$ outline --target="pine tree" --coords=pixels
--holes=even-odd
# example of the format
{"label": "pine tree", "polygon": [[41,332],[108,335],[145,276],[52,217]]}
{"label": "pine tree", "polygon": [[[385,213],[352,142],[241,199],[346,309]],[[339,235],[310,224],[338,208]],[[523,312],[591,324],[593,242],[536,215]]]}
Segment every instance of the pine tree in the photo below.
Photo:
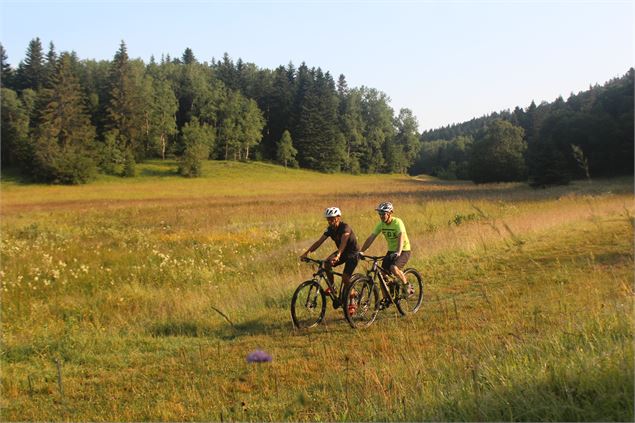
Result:
{"label": "pine tree", "polygon": [[324,74],[318,69],[312,69],[309,75],[312,82],[308,84],[304,94],[301,108],[302,112],[299,119],[296,138],[299,160],[300,164],[304,167],[327,172],[340,171],[345,161],[343,140],[337,127],[337,113],[338,101],[333,80],[328,73]]}
{"label": "pine tree", "polygon": [[141,91],[142,75],[139,75],[140,69],[134,70],[128,56],[125,43],[122,41],[119,49],[115,55],[111,67],[109,79],[109,99],[107,108],[108,124],[108,129],[118,131],[118,144],[121,151],[130,151],[134,153],[135,159],[143,154],[142,133],[144,126],[144,117],[146,109],[145,100],[138,92]]}
{"label": "pine tree", "polygon": [[46,93],[46,106],[41,110],[34,151],[34,160],[35,172],[38,178],[47,182],[74,184],[87,182],[96,171],[91,152],[95,136],[95,132],[85,108],[79,81],[72,68],[72,59],[68,53],[63,53],[60,58],[51,90]]}
{"label": "pine tree", "polygon": [[8,57],[6,51],[0,42],[0,88],[4,87],[9,88],[13,87],[13,71],[8,61]]}
{"label": "pine tree", "polygon": [[182,56],[182,60],[183,64],[188,65],[192,64],[197,63],[197,61],[193,53],[192,49],[188,48],[186,48]]}
{"label": "pine tree", "polygon": [[1,143],[0,141],[1,153],[1,163],[3,167],[10,166],[20,166],[28,169],[28,160],[30,155],[29,130],[29,116],[22,103],[18,97],[16,92],[10,89],[2,87],[1,90],[0,101],[1,99],[0,117]]}
{"label": "pine tree", "polygon": [[348,86],[344,75],[340,73],[337,84],[337,93],[341,101],[348,93]]}
{"label": "pine tree", "polygon": [[53,84],[53,79],[55,78],[57,63],[57,56],[53,42],[49,42],[49,50],[46,56],[46,60],[44,64],[44,77],[45,81],[44,86],[49,87]]}
{"label": "pine tree", "polygon": [[43,87],[46,81],[42,45],[39,38],[31,40],[27,49],[24,61],[20,63],[17,73],[17,83],[20,90],[29,88],[37,91]]}

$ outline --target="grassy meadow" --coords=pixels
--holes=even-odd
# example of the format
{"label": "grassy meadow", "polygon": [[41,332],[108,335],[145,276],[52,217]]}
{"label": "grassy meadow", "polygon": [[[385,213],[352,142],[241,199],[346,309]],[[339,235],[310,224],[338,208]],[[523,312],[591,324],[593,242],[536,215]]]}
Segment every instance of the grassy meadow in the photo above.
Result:
{"label": "grassy meadow", "polygon": [[[1,417],[5,421],[419,421],[423,420],[634,421],[633,319],[633,236],[635,208],[632,178],[573,183],[569,186],[535,190],[521,184],[475,184],[396,175],[328,175],[258,163],[208,162],[203,178],[185,179],[175,175],[176,163],[158,161],[138,166],[139,176],[131,179],[105,177],[84,186],[26,185],[8,178],[0,183],[1,248]],[[338,206],[362,243],[377,221],[373,206],[387,199],[395,204],[395,214],[405,221],[414,252],[409,265],[419,269],[425,280],[424,304],[417,315],[400,318],[393,307],[381,312],[372,328],[352,331],[339,311],[328,308],[325,323],[308,331],[293,330],[288,306],[297,284],[310,278],[314,269],[297,258],[322,232],[326,224],[321,214],[326,206]],[[271,363],[246,363],[246,355],[259,348],[273,356]],[[330,240],[312,256],[322,258],[335,249]],[[385,243],[379,238],[368,253],[383,254]]]}

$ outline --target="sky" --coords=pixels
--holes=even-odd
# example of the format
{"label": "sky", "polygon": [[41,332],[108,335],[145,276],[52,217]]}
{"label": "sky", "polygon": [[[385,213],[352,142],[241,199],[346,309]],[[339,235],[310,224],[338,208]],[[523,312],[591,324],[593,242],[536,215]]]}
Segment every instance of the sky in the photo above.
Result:
{"label": "sky", "polygon": [[223,1],[203,0],[193,1],[141,0],[121,1],[72,0],[60,1],[0,0],[0,40],[8,54],[8,62],[15,68],[22,59],[30,40],[39,36],[46,52],[52,40],[57,51],[75,51],[81,59],[111,60],[123,39],[126,43],[130,57],[143,59],[147,63],[153,54],[158,61],[163,53],[178,58],[188,46],[200,62],[221,58],[226,51],[232,59],[255,63],[260,68],[272,68],[292,62],[297,66],[304,61],[310,67],[319,67],[337,77],[343,73],[350,87],[368,86],[386,92],[397,115],[401,108],[410,108],[417,118],[420,130],[431,129],[518,106],[524,108],[533,102],[552,101],[560,95],[565,97],[624,74],[634,64],[635,12],[633,1],[398,1]]}

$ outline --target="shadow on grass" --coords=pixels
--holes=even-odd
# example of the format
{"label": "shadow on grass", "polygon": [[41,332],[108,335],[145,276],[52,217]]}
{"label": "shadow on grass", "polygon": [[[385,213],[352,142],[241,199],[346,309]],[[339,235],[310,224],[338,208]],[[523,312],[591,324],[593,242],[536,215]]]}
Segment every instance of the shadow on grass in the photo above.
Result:
{"label": "shadow on grass", "polygon": [[19,185],[25,185],[34,184],[34,181],[26,176],[20,173],[18,169],[14,168],[5,168],[7,167],[1,169],[0,176],[0,180],[3,182],[11,183]]}
{"label": "shadow on grass", "polygon": [[[574,372],[564,375],[558,375],[534,384],[519,382],[505,389],[494,383],[481,383],[480,379],[471,394],[466,397],[466,390],[462,389],[457,397],[452,396],[438,405],[434,420],[461,421],[633,421],[634,416],[633,405],[633,383],[632,366],[628,372],[615,366],[600,371]],[[421,410],[421,415],[426,415],[429,410]]]}
{"label": "shadow on grass", "polygon": [[162,322],[151,325],[147,330],[152,336],[157,337],[184,336],[182,337],[212,337],[227,340],[231,340],[247,336],[280,334],[283,332],[291,332],[293,329],[290,321],[278,320],[254,319],[247,321],[232,325],[228,323],[218,324],[205,323],[192,321],[174,321]]}
{"label": "shadow on grass", "polygon": [[138,170],[138,175],[144,177],[163,177],[178,176],[178,167],[172,167],[164,166],[160,167],[156,166],[151,167],[144,167]]}

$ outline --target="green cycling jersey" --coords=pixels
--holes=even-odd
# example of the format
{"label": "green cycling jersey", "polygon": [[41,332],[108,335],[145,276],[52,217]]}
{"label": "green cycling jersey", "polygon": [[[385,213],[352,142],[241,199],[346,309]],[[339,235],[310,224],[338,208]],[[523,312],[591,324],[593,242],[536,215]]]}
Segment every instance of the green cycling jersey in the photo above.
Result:
{"label": "green cycling jersey", "polygon": [[390,223],[379,222],[373,231],[373,235],[378,235],[381,231],[386,239],[388,246],[388,251],[394,252],[398,251],[399,246],[398,243],[398,238],[399,234],[402,234],[403,240],[403,247],[402,251],[410,251],[411,249],[405,226],[402,220],[396,217],[393,217]]}

